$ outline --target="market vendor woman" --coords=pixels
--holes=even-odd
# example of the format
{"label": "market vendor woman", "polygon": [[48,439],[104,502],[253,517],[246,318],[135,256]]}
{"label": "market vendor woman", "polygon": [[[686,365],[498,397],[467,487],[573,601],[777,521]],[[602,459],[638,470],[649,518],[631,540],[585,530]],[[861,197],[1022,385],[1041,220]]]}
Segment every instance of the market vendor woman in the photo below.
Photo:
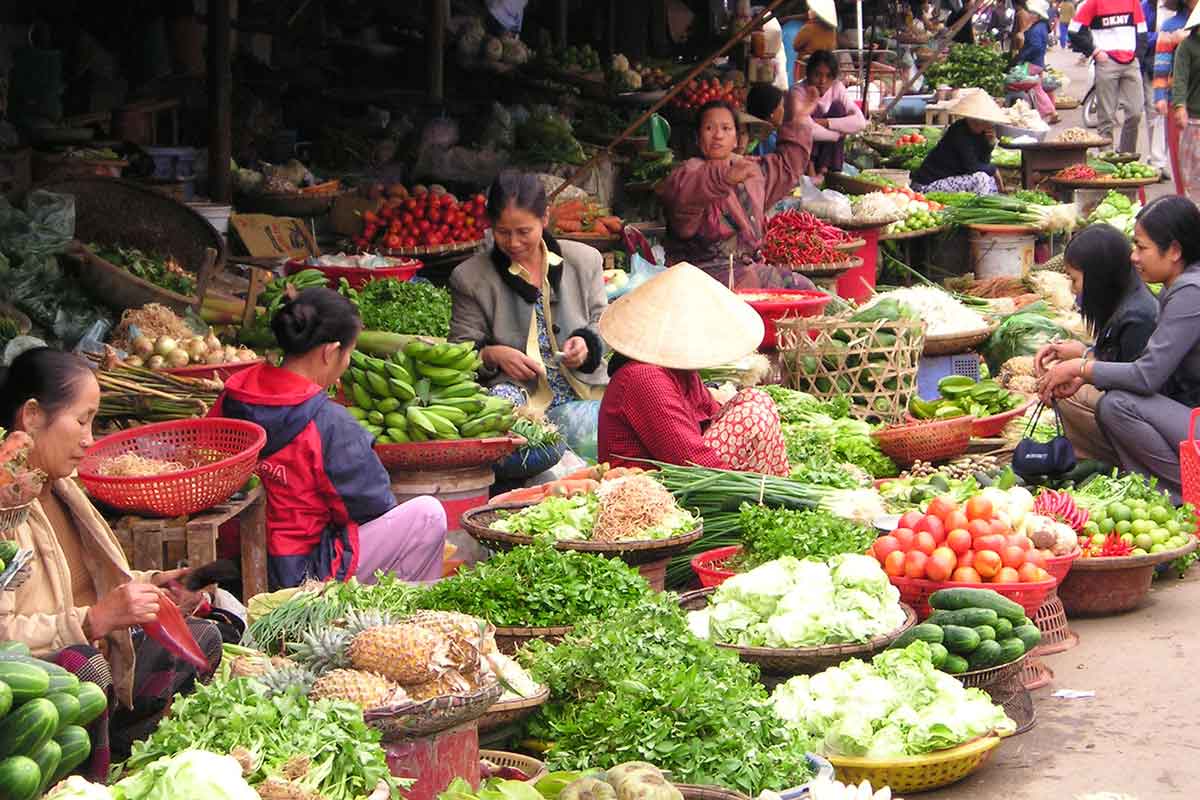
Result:
{"label": "market vendor woman", "polygon": [[[27,464],[48,476],[39,496],[33,501],[28,521],[4,535],[34,553],[30,578],[14,591],[0,593],[0,640],[22,641],[35,653],[104,688],[109,696],[109,712],[90,727],[94,755],[88,771],[93,780],[105,781],[110,759],[125,760],[133,743],[153,732],[174,694],[190,691],[200,676],[196,668],[176,658],[137,627],[154,620],[167,590],[186,608],[190,593],[167,586],[187,572],[133,572],[111,528],[71,477],[93,441],[91,426],[99,407],[100,387],[89,366],[73,354],[39,347],[18,356],[0,378],[0,428],[28,433],[34,440]],[[186,624],[213,672],[221,660],[222,637],[215,623],[189,617]]]}
{"label": "market vendor woman", "polygon": [[391,489],[389,476],[372,449],[372,437],[326,392],[345,372],[362,326],[356,310],[346,298],[326,288],[309,288],[292,298],[277,312],[270,325],[285,356],[279,367],[264,363],[231,376],[211,415],[247,420],[261,425],[268,433],[258,472],[267,496],[268,577],[272,589],[296,586],[308,579],[356,579],[372,584],[378,571],[409,581],[428,582],[441,578],[447,519],[438,500],[423,496],[398,505]]}
{"label": "market vendor woman", "polygon": [[996,194],[1004,189],[996,167],[990,161],[995,142],[994,124],[1006,124],[1008,119],[992,98],[980,90],[972,90],[950,109],[950,113],[961,118],[949,127],[912,177],[913,189],[923,193],[932,191],[953,192],[968,192],[980,195]]}
{"label": "market vendor woman", "polygon": [[615,466],[646,466],[643,460],[781,475],[790,473],[779,418],[774,402],[763,391],[744,389],[722,406],[705,387],[697,370],[732,363],[755,350],[763,338],[763,320],[743,300],[689,264],[679,264],[658,275],[615,302],[600,320],[600,333],[614,352],[608,368],[612,378],[600,409],[598,436],[599,460]]}
{"label": "market vendor woman", "polygon": [[603,281],[603,257],[596,249],[581,243],[556,240],[548,231],[548,203],[544,187],[536,175],[504,171],[489,189],[487,207],[495,243],[491,252],[479,254],[456,267],[449,282],[453,301],[450,340],[474,342],[484,363],[479,378],[496,394],[543,412],[574,400],[598,400],[608,381],[602,362],[604,349],[595,326],[608,303]]}
{"label": "market vendor woman", "polygon": [[818,100],[815,89],[794,86],[787,95],[784,121],[778,130],[775,153],[760,158],[735,155],[738,143],[737,110],[724,101],[709,102],[698,111],[697,122],[700,157],[687,160],[662,182],[656,192],[665,209],[669,232],[665,243],[668,265],[686,261],[700,268],[712,277],[728,285],[731,261],[736,288],[812,288],[811,282],[785,268],[765,264],[761,252],[768,216],[773,206],[799,184],[808,167],[812,148],[814,123],[811,114]]}
{"label": "market vendor woman", "polygon": [[1060,361],[1039,378],[1039,389],[1044,399],[1070,397],[1088,384],[1105,392],[1097,407],[1099,426],[1119,457],[1121,468],[1154,477],[1178,501],[1181,495],[1179,444],[1188,438],[1192,410],[1200,405],[1200,210],[1191,200],[1177,195],[1155,199],[1139,213],[1134,231],[1133,264],[1145,283],[1161,283],[1158,321],[1143,353],[1131,362],[1100,361],[1086,356]]}

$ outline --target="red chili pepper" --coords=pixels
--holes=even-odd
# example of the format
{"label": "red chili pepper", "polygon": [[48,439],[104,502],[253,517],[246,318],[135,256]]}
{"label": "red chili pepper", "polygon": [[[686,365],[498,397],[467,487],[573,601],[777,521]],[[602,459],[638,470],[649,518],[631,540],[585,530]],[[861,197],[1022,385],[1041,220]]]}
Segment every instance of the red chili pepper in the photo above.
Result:
{"label": "red chili pepper", "polygon": [[159,609],[156,620],[142,626],[147,635],[174,655],[206,673],[210,670],[210,664],[193,637],[180,610],[169,596],[164,593],[159,597]]}

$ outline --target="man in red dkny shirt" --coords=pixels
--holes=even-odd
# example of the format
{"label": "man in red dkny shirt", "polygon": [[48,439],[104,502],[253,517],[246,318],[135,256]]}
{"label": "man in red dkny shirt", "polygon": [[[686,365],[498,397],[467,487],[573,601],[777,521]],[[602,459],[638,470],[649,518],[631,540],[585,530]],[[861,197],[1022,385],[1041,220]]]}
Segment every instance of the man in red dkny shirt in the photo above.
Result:
{"label": "man in red dkny shirt", "polygon": [[1099,133],[1106,138],[1112,138],[1118,105],[1123,116],[1120,138],[1113,143],[1120,152],[1137,152],[1138,129],[1144,103],[1142,77],[1136,54],[1144,50],[1147,34],[1147,26],[1139,0],[1085,0],[1078,7],[1068,29],[1073,48],[1095,60],[1095,81]]}

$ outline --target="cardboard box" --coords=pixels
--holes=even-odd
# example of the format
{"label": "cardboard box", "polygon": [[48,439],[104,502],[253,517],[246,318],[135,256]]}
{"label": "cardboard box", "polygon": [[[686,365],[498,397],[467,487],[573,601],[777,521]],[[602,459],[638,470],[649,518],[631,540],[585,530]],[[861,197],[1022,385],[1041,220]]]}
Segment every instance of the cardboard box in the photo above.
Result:
{"label": "cardboard box", "polygon": [[303,220],[262,214],[235,214],[230,217],[230,225],[251,256],[266,258],[285,258],[302,260],[320,255],[320,251],[311,232]]}

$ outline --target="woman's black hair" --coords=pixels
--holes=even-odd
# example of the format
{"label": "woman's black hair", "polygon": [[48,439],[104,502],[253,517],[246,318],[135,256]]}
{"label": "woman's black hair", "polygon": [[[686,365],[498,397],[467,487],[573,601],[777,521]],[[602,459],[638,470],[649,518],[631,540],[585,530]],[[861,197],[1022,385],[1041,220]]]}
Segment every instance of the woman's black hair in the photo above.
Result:
{"label": "woman's black hair", "polygon": [[15,358],[9,367],[0,370],[0,427],[11,430],[15,427],[17,413],[31,399],[35,399],[48,416],[53,417],[71,405],[75,398],[77,389],[83,377],[92,374],[91,368],[80,358],[74,354],[47,347],[39,347],[25,351]]}
{"label": "woman's black hair", "polygon": [[271,328],[279,344],[286,355],[298,355],[306,353],[322,345],[335,342],[344,349],[353,345],[362,328],[362,324],[357,309],[347,298],[328,288],[317,287],[303,290],[293,299],[287,302],[275,315],[271,321]]}
{"label": "woman's black hair", "polygon": [[1190,265],[1200,261],[1200,210],[1192,200],[1182,196],[1172,195],[1159,198],[1146,205],[1135,218],[1137,223],[1160,250],[1166,251],[1172,243],[1178,242],[1185,265]]}
{"label": "woman's black hair", "polygon": [[809,56],[805,66],[805,70],[806,77],[811,76],[816,67],[822,65],[826,66],[830,71],[831,77],[836,81],[839,76],[839,66],[838,61],[832,51],[826,50],[819,50],[814,52]]}
{"label": "woman's black hair", "polygon": [[535,174],[522,172],[515,170],[502,170],[489,188],[487,200],[487,214],[493,222],[499,219],[504,210],[511,204],[540,218],[544,216],[548,207],[548,203],[545,187]]}
{"label": "woman's black hair", "polygon": [[783,101],[785,95],[783,91],[770,84],[755,84],[749,91],[746,102],[746,109],[747,113],[765,121],[770,121],[771,117]]}
{"label": "woman's black hair", "polygon": [[717,109],[724,109],[730,114],[735,128],[739,126],[739,112],[732,104],[724,100],[713,100],[700,107],[696,114],[695,120],[697,133],[702,126],[704,118],[710,111]]}
{"label": "woman's black hair", "polygon": [[1098,223],[1083,229],[1069,243],[1064,254],[1064,262],[1083,273],[1083,289],[1080,301],[1083,316],[1098,332],[1106,326],[1130,287],[1138,280],[1130,259],[1131,246],[1124,233],[1105,223]]}

